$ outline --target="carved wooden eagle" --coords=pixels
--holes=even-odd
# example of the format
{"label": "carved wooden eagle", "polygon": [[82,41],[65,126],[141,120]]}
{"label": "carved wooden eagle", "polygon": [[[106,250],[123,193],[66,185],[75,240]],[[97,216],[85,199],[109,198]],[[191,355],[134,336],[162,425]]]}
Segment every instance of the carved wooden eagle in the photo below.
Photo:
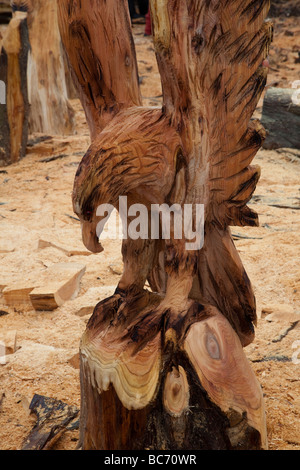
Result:
{"label": "carved wooden eagle", "polygon": [[[163,108],[143,108],[139,87],[136,56],[129,15],[125,1],[111,2],[104,8],[91,8],[92,0],[78,1],[61,0],[59,4],[62,39],[90,128],[92,142],[77,171],[73,193],[74,210],[82,222],[83,240],[88,249],[97,253],[102,250],[96,229],[99,219],[96,214],[99,204],[112,204],[118,209],[119,196],[127,196],[132,203],[138,202],[146,205],[168,203],[205,204],[205,246],[196,253],[186,252],[183,241],[169,240],[163,245],[139,240],[123,243],[123,254],[129,250],[137,255],[124,261],[124,272],[118,288],[140,291],[149,278],[152,289],[165,294],[176,315],[181,315],[188,299],[217,307],[229,321],[245,345],[252,341],[256,319],[255,299],[251,285],[232,239],[229,226],[254,226],[258,224],[257,215],[248,206],[260,175],[260,168],[250,165],[266,135],[260,123],[251,119],[266,82],[267,70],[266,59],[272,36],[272,27],[266,20],[270,0],[175,0],[151,1],[154,43],[162,84]],[[163,264],[157,251],[166,253]]]}
{"label": "carved wooden eagle", "polygon": [[[122,245],[124,270],[114,295],[98,303],[87,325],[80,347],[82,400],[81,441],[83,449],[132,449],[267,448],[264,406],[261,389],[242,349],[253,340],[256,317],[255,299],[251,285],[231,236],[230,226],[256,226],[259,218],[248,205],[260,176],[260,168],[251,164],[266,135],[259,121],[250,120],[266,83],[268,50],[272,36],[272,27],[266,20],[270,0],[151,0],[153,38],[163,91],[162,108],[147,108],[142,105],[134,43],[126,0],[59,0],[59,20],[62,39],[91,133],[91,145],[78,167],[73,190],[73,207],[82,223],[83,240],[90,251],[101,252],[98,227],[102,220],[96,208],[107,203],[121,211],[119,197],[127,197],[129,205],[142,204],[149,209],[163,205],[195,208],[190,226],[197,227],[197,205],[204,205],[204,243],[201,248],[187,249],[188,235],[177,236],[175,226],[167,238],[126,238]],[[151,289],[144,288],[148,279]]]}

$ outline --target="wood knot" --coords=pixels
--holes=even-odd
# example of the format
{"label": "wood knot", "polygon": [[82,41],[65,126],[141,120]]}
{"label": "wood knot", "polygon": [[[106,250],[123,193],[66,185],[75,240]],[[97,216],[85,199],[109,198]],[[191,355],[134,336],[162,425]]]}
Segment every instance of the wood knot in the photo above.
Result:
{"label": "wood knot", "polygon": [[177,368],[173,366],[172,372],[168,373],[166,379],[164,388],[163,399],[164,405],[169,414],[175,417],[181,416],[183,412],[189,408],[189,387],[185,371],[180,365],[177,370]]}
{"label": "wood knot", "polygon": [[125,60],[125,65],[126,67],[130,67],[131,63],[131,59],[129,55],[126,55]]}
{"label": "wood knot", "polygon": [[205,45],[205,38],[202,33],[202,30],[198,30],[193,37],[191,43],[194,50],[197,55],[199,55],[203,49]]}
{"label": "wood knot", "polygon": [[212,359],[219,360],[221,359],[221,355],[220,348],[218,341],[215,335],[210,331],[208,331],[206,335],[206,345],[207,351],[209,355]]}

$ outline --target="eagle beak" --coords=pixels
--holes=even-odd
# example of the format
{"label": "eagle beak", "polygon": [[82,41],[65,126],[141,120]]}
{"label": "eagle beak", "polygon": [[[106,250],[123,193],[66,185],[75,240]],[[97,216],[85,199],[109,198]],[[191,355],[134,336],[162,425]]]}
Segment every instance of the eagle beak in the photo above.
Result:
{"label": "eagle beak", "polygon": [[83,221],[81,222],[82,232],[82,239],[84,244],[87,249],[93,253],[100,253],[105,250],[99,241],[96,230],[97,222],[92,221],[92,222]]}

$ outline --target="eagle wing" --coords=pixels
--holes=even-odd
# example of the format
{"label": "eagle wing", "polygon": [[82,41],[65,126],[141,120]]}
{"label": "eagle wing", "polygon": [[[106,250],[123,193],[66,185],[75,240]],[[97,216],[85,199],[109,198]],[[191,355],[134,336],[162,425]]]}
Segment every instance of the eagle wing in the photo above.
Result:
{"label": "eagle wing", "polygon": [[152,10],[155,48],[162,81],[163,97],[163,111],[181,135],[188,163],[188,186],[186,203],[203,203],[205,207],[205,238],[204,245],[198,256],[198,272],[191,295],[202,302],[214,305],[227,317],[239,335],[243,345],[249,344],[253,338],[256,319],[256,306],[252,287],[232,239],[229,226],[258,226],[258,215],[247,206],[254,191],[260,175],[260,167],[250,165],[265,138],[265,131],[259,122],[251,119],[266,83],[268,68],[265,61],[272,38],[272,24],[266,20],[270,4],[270,0],[152,0]]}

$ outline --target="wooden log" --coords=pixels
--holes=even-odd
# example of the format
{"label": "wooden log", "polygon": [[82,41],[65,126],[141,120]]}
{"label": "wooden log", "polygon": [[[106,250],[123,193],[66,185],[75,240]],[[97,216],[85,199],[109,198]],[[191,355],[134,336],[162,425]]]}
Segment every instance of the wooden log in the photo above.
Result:
{"label": "wooden log", "polygon": [[299,130],[300,126],[300,81],[298,88],[291,89],[273,88],[268,89],[264,99],[262,115],[262,122],[267,132],[267,136],[263,146],[266,149],[291,148],[300,149],[300,134]]}
{"label": "wooden log", "polygon": [[28,122],[29,108],[27,88],[27,63],[29,48],[29,44],[27,22],[27,14],[18,12],[10,22],[3,38],[0,59],[0,79],[1,91],[0,118],[0,166],[8,165],[16,162],[25,156],[28,137]]}
{"label": "wooden log", "polygon": [[69,103],[66,79],[64,59],[62,51],[61,42],[57,19],[57,0],[12,0],[13,11],[24,10],[28,12],[28,23],[30,47],[30,51],[28,59],[28,93],[30,105],[29,126],[29,133],[33,133],[56,134],[60,135],[73,134],[75,125],[74,116],[74,111]]}
{"label": "wooden log", "polygon": [[[154,42],[163,88],[163,108],[141,108],[136,72],[137,68],[131,31],[128,27],[127,1],[79,2],[64,0],[59,3],[59,22],[64,46],[74,73],[91,132],[92,142],[77,171],[73,193],[73,209],[82,224],[84,246],[96,254],[104,250],[98,240],[106,218],[97,211],[105,205],[119,210],[128,229],[122,248],[124,270],[114,294],[97,305],[82,338],[80,347],[81,407],[80,442],[81,449],[116,450],[155,449],[266,449],[267,443],[264,404],[260,386],[243,352],[243,347],[253,341],[256,312],[253,290],[231,236],[230,226],[257,226],[259,217],[248,206],[260,175],[260,168],[250,165],[265,136],[264,128],[256,121],[250,121],[266,82],[267,68],[264,64],[272,36],[272,25],[265,21],[270,1],[151,0]],[[149,209],[163,204],[183,209],[186,203],[196,209],[189,221],[189,231],[178,234],[174,224],[167,237],[162,236],[166,225],[163,216],[156,227]],[[187,242],[193,243],[198,225],[196,205],[205,206],[204,221],[204,245],[187,249]],[[130,227],[139,225],[130,212],[124,213],[123,196],[131,208],[146,208],[146,217],[140,220],[140,236],[130,236]],[[160,229],[159,237],[152,237],[152,229]],[[153,291],[144,290],[147,279]],[[118,57],[118,71],[112,57]]]}

